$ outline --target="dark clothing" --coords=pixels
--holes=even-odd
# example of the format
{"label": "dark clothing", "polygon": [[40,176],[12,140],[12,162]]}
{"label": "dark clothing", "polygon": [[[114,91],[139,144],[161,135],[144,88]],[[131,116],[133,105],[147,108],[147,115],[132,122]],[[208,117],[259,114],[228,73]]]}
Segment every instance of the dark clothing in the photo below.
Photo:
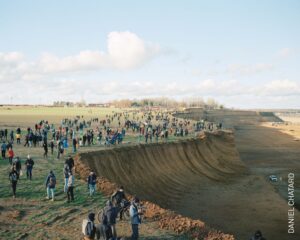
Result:
{"label": "dark clothing", "polygon": [[70,170],[71,172],[74,166],[74,159],[71,157],[69,157],[66,162],[66,163],[68,166]]}
{"label": "dark clothing", "polygon": [[109,225],[108,226],[116,224],[116,220],[118,212],[116,207],[112,206],[106,206],[103,211],[102,223],[105,225]]}
{"label": "dark clothing", "polygon": [[14,198],[16,195],[16,190],[17,182],[19,178],[19,175],[17,171],[13,170],[9,173],[9,180],[10,178],[13,194]]}
{"label": "dark clothing", "polygon": [[124,198],[126,201],[126,197],[124,191],[122,191],[118,190],[117,192],[112,195],[112,200],[115,200],[117,205],[121,205],[120,204]]}
{"label": "dark clothing", "polygon": [[89,175],[87,180],[88,184],[95,185],[96,183],[97,178],[95,174],[91,174],[93,175]]}
{"label": "dark clothing", "polygon": [[28,159],[27,159],[25,163],[26,167],[26,171],[27,179],[29,178],[31,181],[32,177],[32,171],[34,163],[34,161],[30,158]]}
{"label": "dark clothing", "polygon": [[46,187],[53,188],[55,188],[56,182],[56,178],[54,174],[50,174],[47,176],[46,183]]}
{"label": "dark clothing", "polygon": [[69,186],[67,191],[68,201],[71,201],[72,200],[73,202],[74,198],[74,192],[73,191],[74,187],[73,186]]}
{"label": "dark clothing", "polygon": [[138,240],[139,236],[139,228],[138,224],[134,224],[130,225],[132,226],[132,233],[131,240]]}
{"label": "dark clothing", "polygon": [[48,146],[46,142],[43,143],[44,153],[44,157],[47,157],[48,151]]}

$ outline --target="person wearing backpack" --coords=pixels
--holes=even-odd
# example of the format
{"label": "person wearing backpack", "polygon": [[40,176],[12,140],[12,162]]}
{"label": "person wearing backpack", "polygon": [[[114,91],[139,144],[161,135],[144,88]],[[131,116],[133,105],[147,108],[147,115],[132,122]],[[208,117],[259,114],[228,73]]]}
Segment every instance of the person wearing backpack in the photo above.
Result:
{"label": "person wearing backpack", "polygon": [[49,174],[46,179],[47,196],[47,199],[50,199],[50,194],[51,192],[52,200],[53,202],[55,198],[55,190],[56,182],[56,178],[52,170],[49,173]]}
{"label": "person wearing backpack", "polygon": [[16,168],[17,167],[13,166],[9,174],[9,179],[11,183],[13,194],[13,198],[16,198],[16,191],[17,183],[19,179],[19,175],[17,171],[16,172]]}
{"label": "person wearing backpack", "polygon": [[29,154],[27,157],[27,159],[25,163],[26,167],[26,171],[27,179],[30,178],[28,179],[32,180],[32,171],[34,163],[34,162],[30,156]]}
{"label": "person wearing backpack", "polygon": [[132,230],[132,234],[131,239],[133,240],[137,240],[139,237],[139,224],[141,224],[141,220],[140,215],[142,215],[142,213],[138,210],[139,200],[137,197],[134,197],[133,201],[131,203],[130,209],[129,211],[131,219]]}
{"label": "person wearing backpack", "polygon": [[87,179],[88,186],[90,195],[91,196],[95,193],[96,187],[97,178],[96,174],[92,171],[91,171]]}
{"label": "person wearing backpack", "polygon": [[[106,238],[108,239],[117,240],[116,224],[116,220],[118,213],[118,212],[117,208],[113,206],[112,202],[109,199],[106,204],[106,206],[103,210],[102,219],[102,224],[105,228]],[[111,237],[110,235],[112,235],[112,239]]]}
{"label": "person wearing backpack", "polygon": [[91,240],[95,238],[96,232],[96,227],[94,223],[95,218],[95,214],[90,212],[87,218],[88,219],[84,219],[82,225],[82,232],[84,236],[84,240]]}

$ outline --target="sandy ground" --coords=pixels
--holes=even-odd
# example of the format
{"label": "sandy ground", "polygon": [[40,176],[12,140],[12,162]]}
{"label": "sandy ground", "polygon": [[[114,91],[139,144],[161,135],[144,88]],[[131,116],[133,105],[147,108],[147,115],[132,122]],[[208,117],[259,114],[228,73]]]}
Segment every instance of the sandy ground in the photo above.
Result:
{"label": "sandy ground", "polygon": [[292,140],[296,141],[300,141],[300,121],[299,123],[295,122],[285,122],[281,124],[276,123],[272,123],[268,122],[267,123],[263,123],[262,126],[276,129],[283,133],[293,136],[295,138]]}

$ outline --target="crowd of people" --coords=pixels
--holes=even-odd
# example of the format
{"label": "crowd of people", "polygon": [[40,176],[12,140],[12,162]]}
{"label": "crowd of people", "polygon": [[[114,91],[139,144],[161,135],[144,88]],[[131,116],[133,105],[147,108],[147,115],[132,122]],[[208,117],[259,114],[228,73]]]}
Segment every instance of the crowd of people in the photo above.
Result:
{"label": "crowd of people", "polygon": [[[43,158],[48,159],[48,149],[50,149],[51,157],[58,159],[65,158],[63,170],[64,182],[63,190],[66,196],[66,201],[69,203],[75,200],[74,184],[75,182],[74,160],[71,155],[66,156],[66,151],[71,144],[73,153],[77,152],[79,148],[90,147],[95,145],[109,147],[109,146],[123,143],[125,136],[130,135],[137,138],[138,143],[149,143],[163,141],[167,141],[171,134],[176,137],[192,136],[192,132],[200,131],[204,129],[212,130],[211,125],[206,122],[194,122],[173,117],[170,113],[145,111],[141,113],[137,111],[108,114],[103,119],[93,118],[87,120],[82,116],[77,116],[73,118],[65,118],[58,125],[52,124],[46,120],[41,120],[32,127],[11,129],[0,129],[1,156],[3,160],[7,160],[10,167],[9,176],[13,198],[17,198],[17,186],[20,179],[23,174],[22,169],[21,158],[14,152],[14,145],[17,144],[19,148],[27,148],[28,151],[33,148],[43,148]],[[141,222],[143,211],[138,197],[134,197],[130,202],[126,197],[123,187],[120,187],[107,203],[102,212],[101,217],[97,216],[100,224],[95,224],[95,213],[90,213],[87,218],[83,221],[82,230],[85,239],[117,239],[117,235],[116,224],[118,215],[120,221],[127,217],[131,219],[132,240],[138,239],[139,235],[139,225]],[[55,194],[57,186],[56,174],[53,169],[45,174],[46,198],[55,202]],[[24,163],[27,181],[31,181],[34,177],[33,170],[38,162],[33,160],[29,153]],[[95,172],[91,172],[87,179],[90,198],[96,193],[97,176]]]}

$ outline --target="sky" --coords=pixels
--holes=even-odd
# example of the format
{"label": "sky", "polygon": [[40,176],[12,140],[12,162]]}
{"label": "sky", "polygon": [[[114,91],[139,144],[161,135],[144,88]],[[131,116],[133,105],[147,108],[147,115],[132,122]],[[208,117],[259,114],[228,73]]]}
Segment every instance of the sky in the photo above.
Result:
{"label": "sky", "polygon": [[49,1],[19,0],[10,1],[0,0],[0,104],[51,104],[55,101],[79,101],[84,100],[89,103],[107,102],[116,99],[137,99],[149,97],[167,97],[179,100],[201,97],[205,99],[212,98],[230,108],[300,108],[300,1],[296,0],[217,0],[153,1],[113,0],[108,1],[94,0],[85,1],[73,0],[53,0]]}

